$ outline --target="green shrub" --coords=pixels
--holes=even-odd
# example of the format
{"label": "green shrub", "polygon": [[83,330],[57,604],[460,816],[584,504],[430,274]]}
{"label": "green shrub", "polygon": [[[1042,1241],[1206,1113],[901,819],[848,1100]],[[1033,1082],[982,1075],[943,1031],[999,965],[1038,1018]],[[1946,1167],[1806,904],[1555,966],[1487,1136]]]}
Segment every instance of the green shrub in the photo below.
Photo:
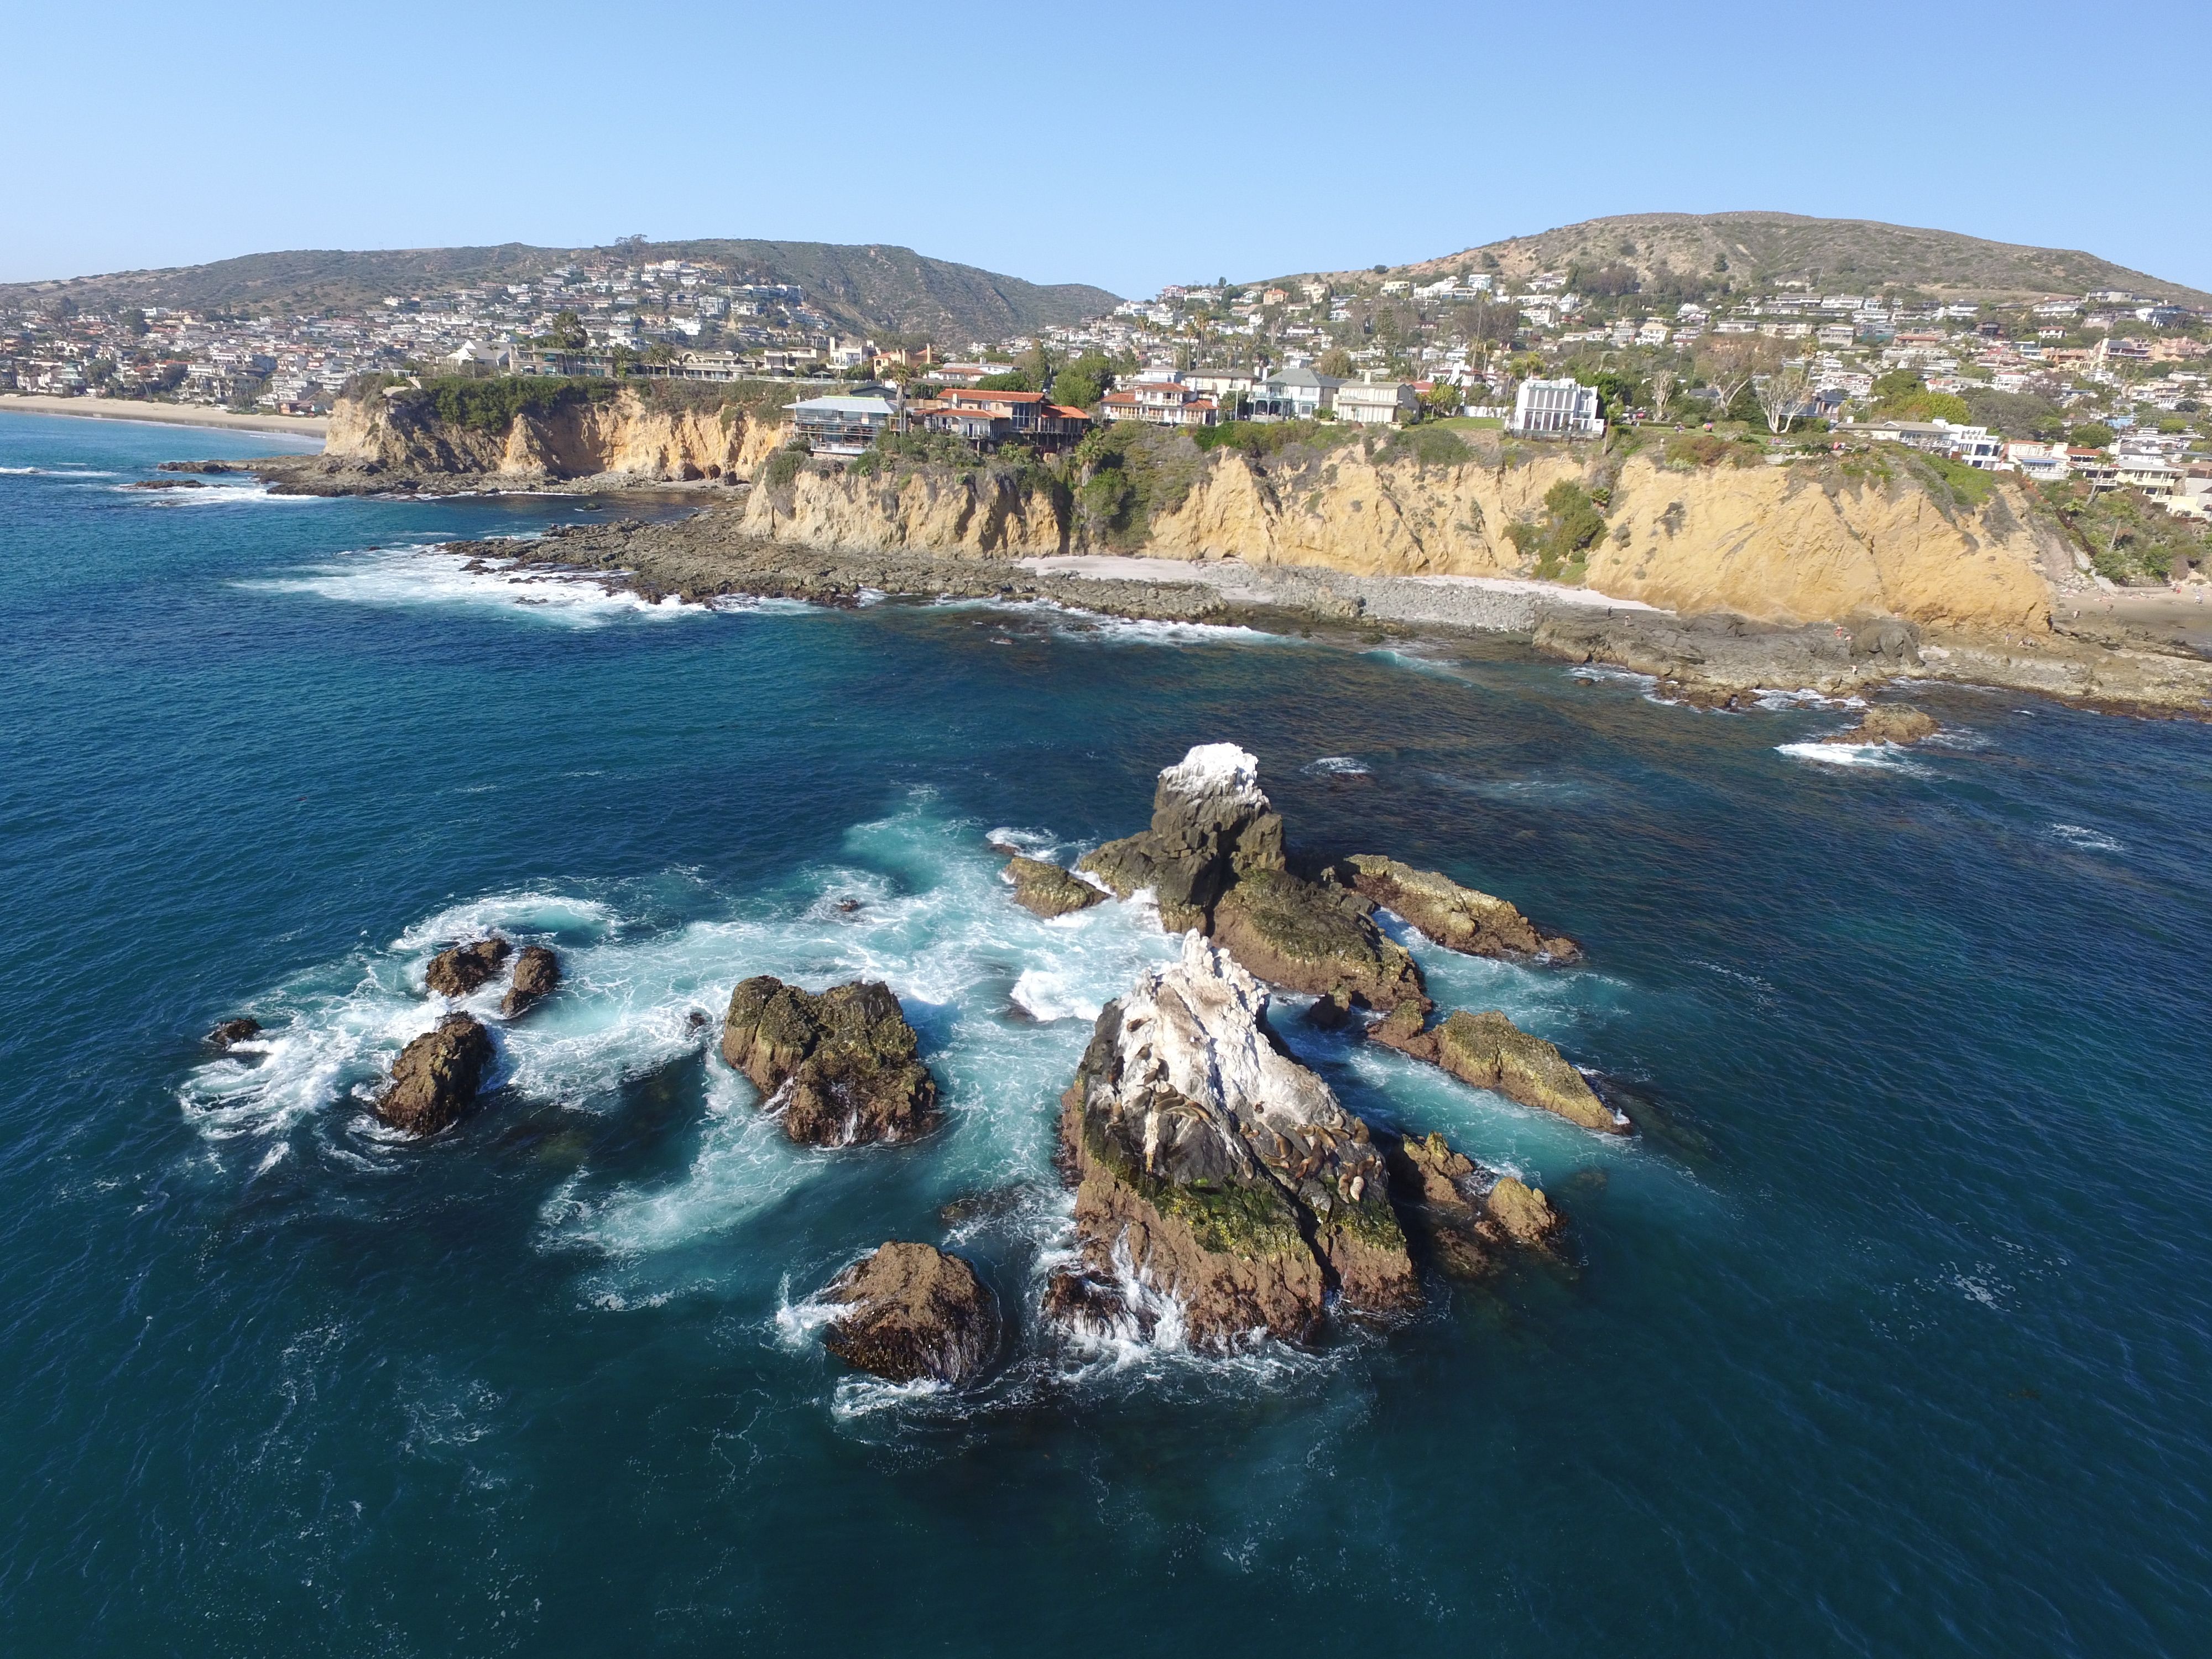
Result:
{"label": "green shrub", "polygon": [[759,478],[760,484],[770,489],[781,489],[788,487],[808,462],[809,453],[804,447],[796,445],[777,451],[763,463]]}
{"label": "green shrub", "polygon": [[1418,425],[1396,430],[1385,450],[1386,459],[1410,458],[1421,466],[1451,466],[1463,464],[1473,459],[1473,451],[1462,438],[1451,430],[1424,425]]}
{"label": "green shrub", "polygon": [[425,382],[422,399],[433,416],[442,424],[495,434],[507,433],[520,415],[544,416],[579,403],[604,401],[615,398],[622,388],[616,381],[601,379],[508,376],[489,378],[443,378]]}

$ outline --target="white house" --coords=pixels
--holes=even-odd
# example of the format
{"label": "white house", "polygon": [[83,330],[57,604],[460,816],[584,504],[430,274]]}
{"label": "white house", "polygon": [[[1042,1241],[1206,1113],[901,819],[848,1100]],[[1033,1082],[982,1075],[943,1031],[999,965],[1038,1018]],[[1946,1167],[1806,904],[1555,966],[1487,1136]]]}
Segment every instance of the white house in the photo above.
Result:
{"label": "white house", "polygon": [[1573,437],[1601,435],[1605,428],[1597,392],[1571,379],[1531,379],[1520,383],[1508,429],[1520,434]]}
{"label": "white house", "polygon": [[1340,418],[1361,424],[1390,425],[1414,413],[1418,407],[1418,398],[1411,383],[1394,380],[1345,382],[1335,390],[1334,407]]}

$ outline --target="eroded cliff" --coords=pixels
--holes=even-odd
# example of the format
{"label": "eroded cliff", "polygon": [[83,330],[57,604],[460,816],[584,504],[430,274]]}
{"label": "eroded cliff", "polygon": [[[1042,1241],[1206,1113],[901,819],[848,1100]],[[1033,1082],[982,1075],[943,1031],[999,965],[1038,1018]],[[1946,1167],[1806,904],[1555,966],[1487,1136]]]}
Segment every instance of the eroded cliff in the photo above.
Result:
{"label": "eroded cliff", "polygon": [[592,477],[612,474],[654,482],[747,477],[785,439],[781,424],[741,407],[663,407],[628,389],[595,399],[576,398],[547,409],[523,409],[504,424],[466,423],[439,419],[433,407],[418,399],[376,394],[340,400],[331,415],[324,456],[350,466],[398,475],[470,474],[495,483]]}

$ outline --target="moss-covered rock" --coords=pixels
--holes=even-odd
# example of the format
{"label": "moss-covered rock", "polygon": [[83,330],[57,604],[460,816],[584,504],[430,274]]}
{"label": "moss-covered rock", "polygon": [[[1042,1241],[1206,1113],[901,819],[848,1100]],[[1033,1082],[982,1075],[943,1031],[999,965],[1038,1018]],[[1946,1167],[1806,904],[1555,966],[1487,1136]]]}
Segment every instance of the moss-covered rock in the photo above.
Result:
{"label": "moss-covered rock", "polygon": [[939,1118],[937,1083],[918,1057],[918,1040],[890,989],[879,981],[849,982],[815,994],[765,975],[745,980],[735,989],[725,1023],[722,1048],[725,1058],[763,1091],[766,1109],[781,1112],[787,1134],[801,1144],[833,1146],[915,1138],[935,1127]]}
{"label": "moss-covered rock", "polygon": [[1103,902],[1108,895],[1058,865],[1017,854],[1010,860],[1006,872],[1012,884],[1016,902],[1039,916],[1049,918],[1078,911]]}
{"label": "moss-covered rock", "polygon": [[1419,870],[1395,860],[1374,854],[1355,854],[1336,866],[1340,879],[1368,899],[1390,910],[1433,941],[1463,953],[1500,957],[1542,957],[1560,962],[1575,961],[1582,953],[1573,941],[1563,936],[1542,934],[1510,902],[1457,884],[1440,873]]}
{"label": "moss-covered rock", "polygon": [[1493,1090],[1524,1104],[1550,1111],[1586,1128],[1609,1133],[1628,1133],[1630,1127],[1603,1103],[1579,1072],[1551,1043],[1517,1029],[1503,1012],[1456,1011],[1436,1028],[1407,1036],[1387,1023],[1371,1035],[1417,1057],[1429,1060],[1475,1086]]}
{"label": "moss-covered rock", "polygon": [[971,1381],[988,1364],[997,1348],[999,1321],[995,1299],[969,1262],[921,1243],[888,1243],[844,1273],[823,1293],[823,1300],[845,1307],[823,1339],[829,1350],[847,1363],[896,1382],[928,1378],[957,1387]]}
{"label": "moss-covered rock", "polygon": [[1261,869],[1242,876],[1215,905],[1212,937],[1249,971],[1287,989],[1320,995],[1340,994],[1373,1009],[1389,1010],[1410,1000],[1425,1013],[1430,1006],[1419,967],[1404,948],[1383,935],[1372,920],[1372,902],[1340,887],[1306,881],[1285,871]]}

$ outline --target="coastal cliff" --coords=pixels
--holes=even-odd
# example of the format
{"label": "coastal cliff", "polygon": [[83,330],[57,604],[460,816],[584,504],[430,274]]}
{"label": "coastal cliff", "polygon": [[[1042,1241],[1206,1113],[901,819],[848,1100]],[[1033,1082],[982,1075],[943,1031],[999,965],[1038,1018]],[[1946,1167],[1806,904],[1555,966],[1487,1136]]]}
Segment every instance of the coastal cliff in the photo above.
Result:
{"label": "coastal cliff", "polygon": [[1135,536],[1103,535],[1033,472],[915,469],[897,477],[800,473],[782,490],[755,490],[744,519],[748,533],[811,546],[1026,555],[1124,552],[1158,558],[1315,567],[1361,575],[1527,577],[1538,568],[1514,539],[1514,527],[1541,520],[1547,493],[1564,482],[1582,488],[1596,465],[1611,473],[1606,533],[1587,553],[1580,583],[1594,592],[1682,611],[1725,611],[1778,625],[1881,615],[1937,626],[2039,629],[2049,625],[2053,579],[2071,568],[2062,538],[2037,524],[2031,505],[2011,483],[1994,483],[1980,506],[1940,501],[1913,479],[1850,475],[1826,459],[1778,466],[1679,468],[1638,453],[1620,465],[1561,448],[1495,466],[1475,461],[1441,467],[1348,449],[1296,465],[1269,465],[1230,450],[1199,459],[1180,497],[1158,507]]}
{"label": "coastal cliff", "polygon": [[440,418],[434,406],[422,400],[374,393],[339,400],[331,413],[322,459],[344,470],[382,477],[463,476],[490,487],[617,475],[648,483],[746,477],[784,441],[781,424],[740,406],[706,407],[662,406],[627,388],[613,396],[557,401],[544,408],[521,408],[505,422],[461,422]]}

